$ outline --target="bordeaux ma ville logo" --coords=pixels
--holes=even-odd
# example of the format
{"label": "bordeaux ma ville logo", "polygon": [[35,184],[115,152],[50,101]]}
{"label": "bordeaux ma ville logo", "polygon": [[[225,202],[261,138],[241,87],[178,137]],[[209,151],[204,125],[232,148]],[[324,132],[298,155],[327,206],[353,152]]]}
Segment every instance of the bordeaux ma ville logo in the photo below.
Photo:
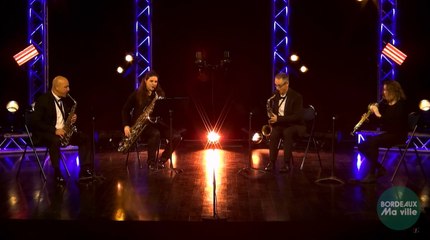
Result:
{"label": "bordeaux ma ville logo", "polygon": [[418,197],[413,191],[406,187],[398,186],[394,186],[384,191],[380,197],[377,203],[377,213],[379,218],[384,225],[391,229],[396,230],[402,230],[407,229],[413,226],[417,221],[420,215],[420,202]]}

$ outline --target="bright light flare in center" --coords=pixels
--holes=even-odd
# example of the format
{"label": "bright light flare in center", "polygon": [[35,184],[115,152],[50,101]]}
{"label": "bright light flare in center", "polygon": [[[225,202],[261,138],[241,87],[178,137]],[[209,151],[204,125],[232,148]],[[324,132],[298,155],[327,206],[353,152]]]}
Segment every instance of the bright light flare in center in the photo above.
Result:
{"label": "bright light flare in center", "polygon": [[210,132],[209,132],[207,136],[208,142],[213,144],[214,143],[218,143],[220,139],[220,135],[217,133],[213,131],[212,131]]}

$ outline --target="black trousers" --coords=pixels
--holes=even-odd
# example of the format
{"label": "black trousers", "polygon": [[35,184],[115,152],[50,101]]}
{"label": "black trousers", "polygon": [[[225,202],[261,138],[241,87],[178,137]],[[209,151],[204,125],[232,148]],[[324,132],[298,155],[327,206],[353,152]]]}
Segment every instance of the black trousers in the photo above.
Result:
{"label": "black trousers", "polygon": [[[141,139],[147,142],[148,160],[148,164],[155,163],[156,159],[156,153],[159,147],[161,139],[162,138],[170,139],[170,129],[164,122],[160,122],[155,124],[149,123],[145,128],[141,134]],[[178,132],[173,129],[172,132],[172,141],[168,143],[160,158],[165,160],[169,159],[171,155],[179,144],[182,138]]]}
{"label": "black trousers", "polygon": [[381,147],[386,148],[398,144],[404,143],[407,139],[407,135],[402,134],[383,133],[373,136],[369,136],[366,140],[358,145],[358,149],[365,157],[368,162],[369,160],[369,173],[373,173],[377,167],[381,166],[379,162],[378,163],[379,149]]}
{"label": "black trousers", "polygon": [[286,126],[277,126],[273,126],[269,141],[269,159],[272,164],[275,164],[278,154],[279,150],[278,148],[279,142],[282,137],[283,141],[283,146],[284,154],[283,159],[285,163],[289,163],[292,158],[292,152],[293,144],[296,138],[304,134],[306,130],[306,126],[298,125]]}
{"label": "black trousers", "polygon": [[[60,169],[59,162],[61,155],[60,149],[61,147],[60,137],[54,134],[42,132],[34,132],[34,140],[36,145],[40,145],[45,146],[49,149],[49,153],[52,165],[57,175],[60,173]],[[78,131],[73,134],[70,139],[70,145],[78,146],[78,151],[80,163],[80,170],[87,170],[93,168],[93,161],[91,155],[91,142],[88,136],[82,132]]]}

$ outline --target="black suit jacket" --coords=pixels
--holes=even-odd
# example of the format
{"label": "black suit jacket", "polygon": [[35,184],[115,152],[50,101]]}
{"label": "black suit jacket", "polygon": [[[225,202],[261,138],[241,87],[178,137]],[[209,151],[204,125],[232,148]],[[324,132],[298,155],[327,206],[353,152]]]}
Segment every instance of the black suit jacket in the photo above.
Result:
{"label": "black suit jacket", "polygon": [[[47,92],[39,97],[36,101],[35,105],[34,110],[31,117],[31,123],[30,125],[34,134],[41,133],[46,133],[55,134],[55,128],[57,116],[55,98],[52,92]],[[66,118],[71,109],[71,105],[69,99],[63,99],[63,105],[65,110]]]}
{"label": "black suit jacket", "polygon": [[279,108],[278,103],[279,105],[280,95],[278,91],[272,101],[272,108],[274,114],[278,115],[277,122],[273,124],[278,127],[278,125],[282,126],[305,125],[303,117],[303,99],[301,94],[290,88],[289,88],[286,95],[284,112],[284,116],[278,116]]}

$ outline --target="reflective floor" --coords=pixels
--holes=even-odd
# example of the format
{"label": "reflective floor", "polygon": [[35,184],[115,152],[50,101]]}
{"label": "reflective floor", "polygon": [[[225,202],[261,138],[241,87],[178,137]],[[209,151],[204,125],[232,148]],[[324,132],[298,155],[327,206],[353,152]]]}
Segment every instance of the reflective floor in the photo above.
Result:
{"label": "reflective floor", "polygon": [[[163,238],[181,235],[190,237],[231,236],[265,236],[280,235],[300,238],[321,239],[329,238],[340,239],[352,238],[360,236],[381,240],[381,236],[399,237],[399,239],[422,237],[429,233],[430,219],[429,215],[430,187],[428,181],[430,174],[430,153],[420,153],[427,178],[423,175],[412,152],[406,155],[407,169],[402,165],[392,184],[390,178],[399,155],[395,152],[390,152],[384,164],[388,171],[387,175],[379,179],[377,184],[350,184],[349,179],[363,176],[366,164],[352,146],[336,150],[334,156],[331,151],[320,151],[323,168],[321,170],[316,153],[311,151],[300,169],[304,154],[302,149],[295,150],[293,169],[287,173],[260,171],[268,161],[268,149],[252,149],[252,157],[249,157],[247,143],[224,144],[222,150],[204,149],[203,145],[190,144],[183,142],[173,156],[173,166],[159,171],[151,171],[146,168],[146,151],[140,152],[141,168],[135,152],[130,153],[127,167],[125,155],[114,150],[104,150],[95,153],[95,167],[98,177],[91,183],[77,183],[79,168],[77,154],[74,150],[64,152],[70,177],[64,187],[57,186],[53,181],[53,171],[48,157],[44,163],[44,168],[48,181],[44,182],[33,154],[28,154],[23,160],[21,153],[0,154],[0,223],[8,238],[31,236],[35,233],[51,232],[55,230],[65,230],[61,237],[70,238],[87,235],[118,237],[146,235]],[[407,186],[420,197],[422,210],[421,217],[412,228],[401,231],[392,230],[381,224],[376,211],[376,203],[381,194],[393,185]],[[18,179],[16,176],[18,165],[22,159],[23,164]],[[282,150],[278,159],[277,170],[282,166]],[[38,154],[43,158],[43,152]]]}

